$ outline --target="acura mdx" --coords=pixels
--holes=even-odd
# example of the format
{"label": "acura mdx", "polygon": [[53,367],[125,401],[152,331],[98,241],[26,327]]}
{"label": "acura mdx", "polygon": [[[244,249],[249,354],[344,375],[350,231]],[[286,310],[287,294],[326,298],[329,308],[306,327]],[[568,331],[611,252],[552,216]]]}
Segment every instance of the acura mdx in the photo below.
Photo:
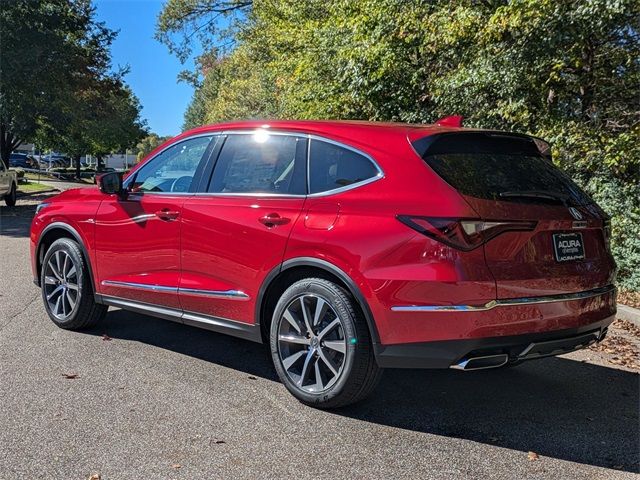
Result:
{"label": "acura mdx", "polygon": [[431,126],[344,121],[250,121],[207,126],[188,131],[159,147],[124,177],[114,172],[99,177],[97,187],[68,190],[38,206],[31,228],[32,269],[50,319],[63,329],[83,329],[102,319],[112,306],[269,344],[277,376],[295,397],[307,404],[328,409],[355,402],[372,392],[384,368],[448,368],[472,370],[515,365],[527,360],[566,353],[602,340],[615,314],[615,265],[609,249],[610,226],[606,214],[567,176],[552,164],[548,143],[522,134],[460,128],[458,119],[449,117]]}

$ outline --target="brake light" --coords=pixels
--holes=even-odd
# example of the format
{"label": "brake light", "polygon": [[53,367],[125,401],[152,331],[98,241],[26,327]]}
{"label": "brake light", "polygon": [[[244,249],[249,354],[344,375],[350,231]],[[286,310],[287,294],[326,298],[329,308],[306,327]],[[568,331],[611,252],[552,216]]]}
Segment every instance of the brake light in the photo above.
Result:
{"label": "brake light", "polygon": [[473,219],[440,218],[406,215],[397,215],[399,221],[420,233],[459,250],[468,251],[475,249],[498,235],[508,231],[530,231],[535,229],[537,221],[490,221]]}

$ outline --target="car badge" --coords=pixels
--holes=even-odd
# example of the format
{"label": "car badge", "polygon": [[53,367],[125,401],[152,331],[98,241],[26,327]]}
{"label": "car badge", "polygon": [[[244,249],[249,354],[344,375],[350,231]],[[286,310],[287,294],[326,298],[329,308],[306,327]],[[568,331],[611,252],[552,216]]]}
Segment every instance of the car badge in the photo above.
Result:
{"label": "car badge", "polygon": [[569,211],[575,220],[583,220],[584,217],[581,212],[577,209],[573,207],[569,207]]}

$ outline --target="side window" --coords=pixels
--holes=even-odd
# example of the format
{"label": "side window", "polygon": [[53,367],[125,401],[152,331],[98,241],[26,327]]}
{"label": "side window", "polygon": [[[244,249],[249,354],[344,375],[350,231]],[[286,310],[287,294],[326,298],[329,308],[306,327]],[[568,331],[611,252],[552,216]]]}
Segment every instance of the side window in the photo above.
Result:
{"label": "side window", "polygon": [[0,160],[0,173],[3,173],[5,170],[4,162]]}
{"label": "side window", "polygon": [[150,160],[137,171],[129,187],[132,192],[176,192],[180,193],[189,192],[197,168],[212,138],[211,136],[205,136],[188,139],[173,145]]}
{"label": "side window", "polygon": [[310,148],[309,171],[310,193],[320,193],[340,188],[372,178],[378,175],[378,171],[374,164],[366,157],[352,150],[327,142],[312,139]]}
{"label": "side window", "polygon": [[305,158],[307,139],[300,137],[285,135],[271,135],[265,132],[260,132],[255,134],[230,134],[226,140],[219,155],[208,191],[212,193],[266,193],[295,194],[302,195],[306,194],[305,167]]}

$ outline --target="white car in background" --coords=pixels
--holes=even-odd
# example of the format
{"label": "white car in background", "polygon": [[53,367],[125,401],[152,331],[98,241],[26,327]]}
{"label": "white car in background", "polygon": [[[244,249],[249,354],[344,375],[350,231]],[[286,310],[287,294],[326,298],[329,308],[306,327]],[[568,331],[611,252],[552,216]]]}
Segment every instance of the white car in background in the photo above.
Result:
{"label": "white car in background", "polygon": [[11,170],[7,169],[3,161],[0,161],[0,198],[4,198],[5,202],[7,206],[14,206],[16,202],[17,190],[17,179],[16,172]]}

